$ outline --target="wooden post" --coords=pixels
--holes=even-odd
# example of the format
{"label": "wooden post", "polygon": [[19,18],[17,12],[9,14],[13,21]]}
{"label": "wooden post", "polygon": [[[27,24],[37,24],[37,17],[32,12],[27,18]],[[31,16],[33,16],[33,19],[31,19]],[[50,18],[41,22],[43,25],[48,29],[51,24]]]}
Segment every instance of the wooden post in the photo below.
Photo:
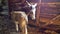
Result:
{"label": "wooden post", "polygon": [[36,21],[36,25],[40,26],[39,22],[40,20],[40,8],[41,0],[39,0],[39,1],[37,5],[37,10]]}

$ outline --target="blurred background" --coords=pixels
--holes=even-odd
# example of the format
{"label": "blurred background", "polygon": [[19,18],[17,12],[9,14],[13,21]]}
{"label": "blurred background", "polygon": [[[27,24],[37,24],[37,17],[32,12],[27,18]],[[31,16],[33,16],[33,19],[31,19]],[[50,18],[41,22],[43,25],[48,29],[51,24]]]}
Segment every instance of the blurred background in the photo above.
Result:
{"label": "blurred background", "polygon": [[[29,23],[28,23],[28,32],[29,32],[29,34],[60,34],[60,0],[41,0],[41,1],[40,0],[37,1],[37,0],[35,2],[37,2],[40,1],[40,4],[39,7],[41,8],[39,10],[40,10],[40,15],[39,15],[39,19],[38,20],[39,21],[38,25],[36,25],[35,21],[29,20]],[[17,9],[19,7],[15,8],[13,7],[15,3],[18,3],[18,6],[19,6],[19,0],[0,0],[0,34],[19,34],[19,32],[17,33],[15,29],[15,25],[10,18],[11,16],[10,16],[9,12],[12,10],[12,7],[13,9]],[[27,0],[27,1],[32,1],[32,0]],[[38,14],[38,10],[36,14]],[[12,5],[10,6],[10,5]],[[33,1],[34,1],[34,0]],[[37,18],[36,18],[37,19]]]}

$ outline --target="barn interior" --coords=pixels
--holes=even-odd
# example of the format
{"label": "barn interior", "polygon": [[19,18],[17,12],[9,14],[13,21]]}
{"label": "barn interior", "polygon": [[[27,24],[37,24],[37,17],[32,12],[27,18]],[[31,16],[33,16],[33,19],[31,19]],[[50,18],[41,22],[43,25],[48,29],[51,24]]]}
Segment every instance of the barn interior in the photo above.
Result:
{"label": "barn interior", "polygon": [[33,3],[37,3],[36,12],[36,20],[35,21],[30,19],[29,18],[28,27],[28,34],[60,34],[60,0],[4,0],[0,0],[0,34],[20,34],[20,32],[16,32],[15,25],[12,21],[11,16],[11,12],[14,11],[20,11],[19,7],[21,7],[20,4],[24,4],[25,2],[26,1]]}

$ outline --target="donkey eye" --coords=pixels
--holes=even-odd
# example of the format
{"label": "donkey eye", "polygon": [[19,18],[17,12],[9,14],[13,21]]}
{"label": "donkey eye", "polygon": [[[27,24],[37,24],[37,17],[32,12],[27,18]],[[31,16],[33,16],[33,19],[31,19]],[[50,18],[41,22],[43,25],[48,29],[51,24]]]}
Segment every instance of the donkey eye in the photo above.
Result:
{"label": "donkey eye", "polygon": [[30,13],[33,14],[33,12]]}

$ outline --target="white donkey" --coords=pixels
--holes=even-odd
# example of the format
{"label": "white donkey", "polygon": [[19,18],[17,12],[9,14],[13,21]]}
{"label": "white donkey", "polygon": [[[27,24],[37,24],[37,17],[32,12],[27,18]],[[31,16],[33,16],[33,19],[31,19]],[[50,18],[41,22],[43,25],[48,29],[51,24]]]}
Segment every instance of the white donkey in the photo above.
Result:
{"label": "white donkey", "polygon": [[32,8],[30,11],[31,12],[30,17],[34,20],[35,20],[35,16],[36,10],[37,3],[30,3],[27,1],[25,2],[29,5],[28,6]]}

